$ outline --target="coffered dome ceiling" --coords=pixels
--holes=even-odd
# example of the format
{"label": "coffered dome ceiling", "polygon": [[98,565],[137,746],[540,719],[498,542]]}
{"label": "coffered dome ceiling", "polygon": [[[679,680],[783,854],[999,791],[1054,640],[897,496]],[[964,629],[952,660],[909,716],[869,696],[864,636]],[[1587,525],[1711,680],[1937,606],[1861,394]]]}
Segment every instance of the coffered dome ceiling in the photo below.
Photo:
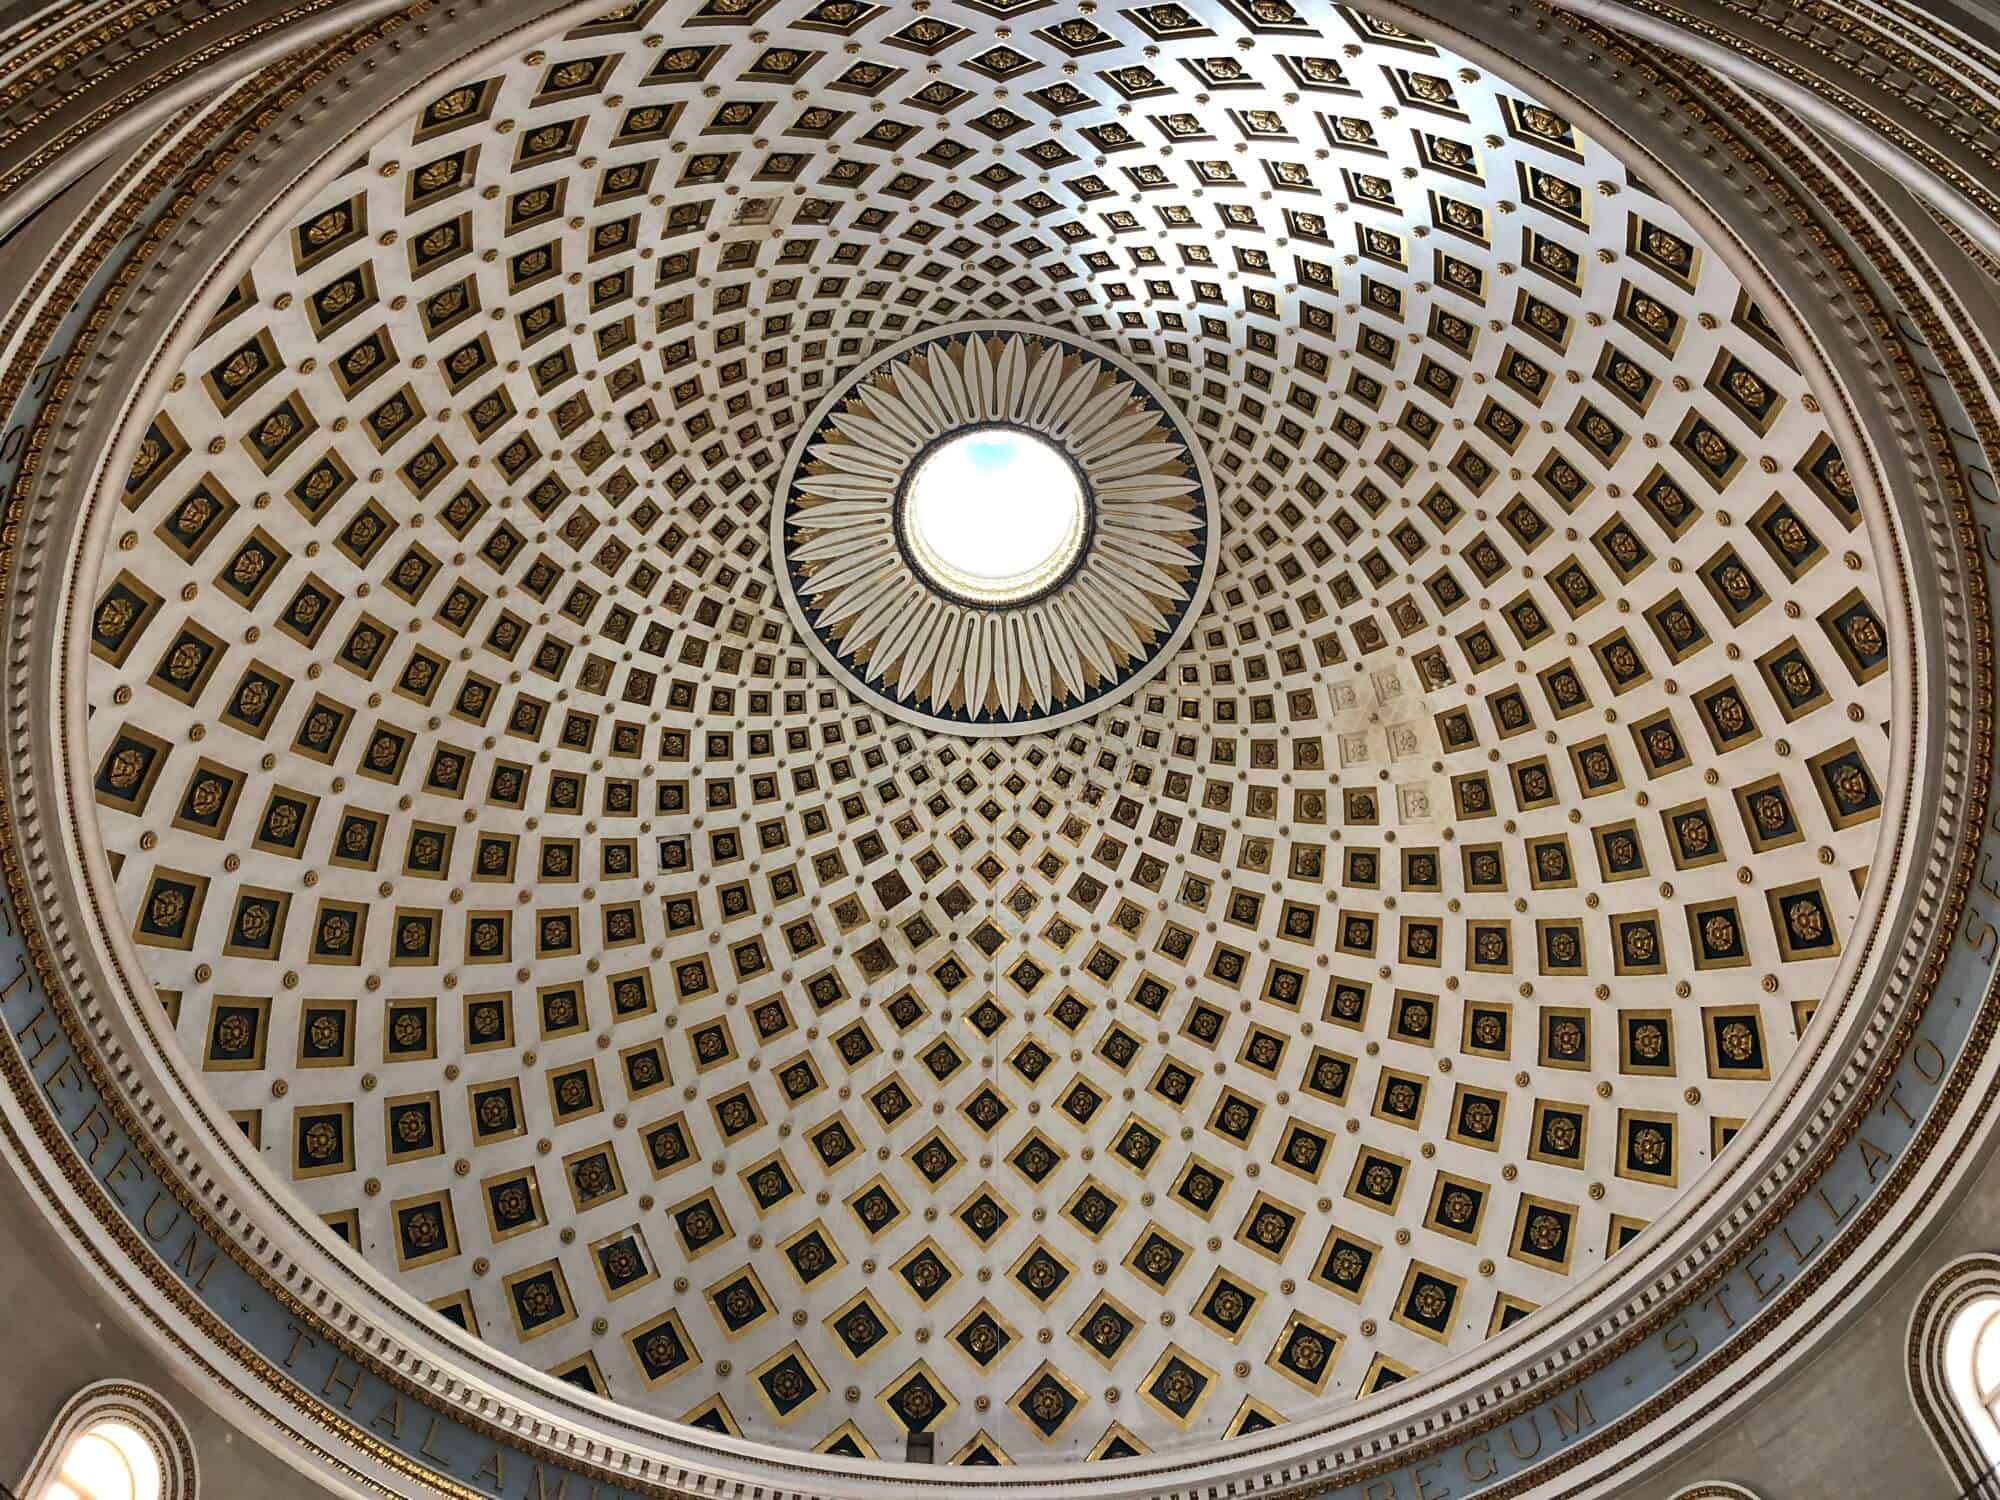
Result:
{"label": "coffered dome ceiling", "polygon": [[[1184,8],[714,0],[681,11],[629,6],[439,88],[277,222],[186,360],[115,498],[87,620],[88,755],[122,923],[211,1101],[365,1263],[484,1340],[633,1409],[795,1447],[899,1458],[912,1431],[962,1462],[1121,1456],[1293,1421],[1441,1365],[1578,1285],[1700,1179],[1794,1057],[1861,907],[1891,776],[1890,581],[1806,379],[1716,250],[1573,123],[1436,46],[1357,14],[1263,0]],[[1060,386],[1137,418],[1073,423],[1063,442],[1094,485],[1145,479],[1147,582],[1090,572],[1109,520],[1033,606],[924,602],[934,636],[827,602],[840,549],[783,507],[890,502],[898,463],[997,404],[1032,428]]]}

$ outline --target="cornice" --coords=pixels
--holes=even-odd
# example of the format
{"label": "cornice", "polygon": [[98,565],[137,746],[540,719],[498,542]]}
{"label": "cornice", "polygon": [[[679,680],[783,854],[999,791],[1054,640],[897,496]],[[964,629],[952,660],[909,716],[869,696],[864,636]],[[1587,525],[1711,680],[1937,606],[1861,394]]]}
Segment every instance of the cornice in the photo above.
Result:
{"label": "cornice", "polygon": [[[1991,60],[1973,40],[1956,34],[1959,50],[1946,52],[1942,24],[1905,6],[1843,5],[1824,0],[1786,6],[1780,12],[1742,0],[1564,0],[1570,11],[1648,42],[1681,51],[1742,85],[1776,95],[1843,143],[1890,170],[1908,173],[1910,186],[1988,257],[2000,250],[2000,98],[1992,87]],[[1965,65],[1967,57],[1988,62],[1985,73]]]}

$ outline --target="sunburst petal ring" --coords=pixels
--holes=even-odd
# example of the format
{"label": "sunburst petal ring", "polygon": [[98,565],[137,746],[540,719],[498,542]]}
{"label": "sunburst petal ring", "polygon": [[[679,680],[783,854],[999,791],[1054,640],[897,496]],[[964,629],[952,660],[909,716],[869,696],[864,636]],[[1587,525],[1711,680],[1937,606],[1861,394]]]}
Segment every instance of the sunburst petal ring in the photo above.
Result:
{"label": "sunburst petal ring", "polygon": [[[862,365],[814,411],[779,474],[772,540],[784,605],[816,656],[855,692],[900,720],[964,736],[1017,736],[1069,725],[1125,698],[1162,669],[1201,613],[1214,573],[1220,523],[1206,459],[1180,413],[1139,368],[1107,349],[1029,324],[993,321],[950,325],[898,343]],[[1019,432],[1055,448],[1074,471],[1082,501],[1073,528],[1048,568],[996,598],[955,583],[909,524],[911,478],[941,445],[984,428]]]}

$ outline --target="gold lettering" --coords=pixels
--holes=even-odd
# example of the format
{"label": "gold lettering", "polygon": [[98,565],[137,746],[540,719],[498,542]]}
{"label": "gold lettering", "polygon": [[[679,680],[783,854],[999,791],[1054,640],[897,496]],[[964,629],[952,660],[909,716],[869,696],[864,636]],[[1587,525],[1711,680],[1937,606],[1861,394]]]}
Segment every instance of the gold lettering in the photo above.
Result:
{"label": "gold lettering", "polygon": [[1673,1364],[1675,1371],[1682,1369],[1699,1357],[1700,1346],[1688,1327],[1685,1316],[1676,1319],[1663,1330],[1663,1345]]}
{"label": "gold lettering", "polygon": [[84,1092],[85,1084],[84,1076],[77,1066],[74,1053],[64,1057],[44,1081],[44,1088],[53,1103],[58,1087],[64,1087],[80,1093]]}
{"label": "gold lettering", "polygon": [[359,1387],[366,1373],[359,1364],[354,1364],[351,1373],[343,1375],[341,1358],[336,1354],[333,1363],[320,1388],[320,1395],[330,1398],[335,1388],[345,1392],[344,1409],[351,1410],[359,1392]]}
{"label": "gold lettering", "polygon": [[1435,1460],[1427,1464],[1421,1464],[1415,1467],[1412,1472],[1416,1487],[1416,1500],[1449,1500],[1452,1493],[1449,1489],[1430,1489],[1430,1478],[1423,1472],[1427,1468],[1434,1470],[1441,1467],[1442,1460]]}
{"label": "gold lettering", "polygon": [[197,1264],[197,1252],[201,1243],[200,1233],[190,1225],[189,1238],[183,1251],[172,1264],[197,1291],[203,1290],[219,1259],[219,1249],[210,1245],[207,1259]]}
{"label": "gold lettering", "polygon": [[[557,1475],[557,1487],[551,1492],[547,1487],[546,1473],[538,1464],[534,1471],[535,1487],[532,1500],[566,1500],[568,1481],[568,1475]],[[524,1496],[524,1500],[530,1500],[530,1497]]]}
{"label": "gold lettering", "polygon": [[1780,1231],[1799,1266],[1804,1266],[1809,1255],[1824,1243],[1823,1235],[1816,1234],[1813,1243],[1802,1250],[1794,1241],[1789,1225],[1782,1227]]}
{"label": "gold lettering", "polygon": [[288,1322],[287,1327],[294,1335],[294,1340],[283,1362],[283,1367],[288,1370],[292,1368],[302,1350],[316,1347],[314,1340],[294,1322]]}
{"label": "gold lettering", "polygon": [[1837,1227],[1860,1202],[1858,1193],[1853,1196],[1845,1207],[1837,1209],[1827,1197],[1824,1187],[1815,1188],[1815,1195],[1828,1212]]}
{"label": "gold lettering", "polygon": [[[110,1139],[111,1121],[101,1102],[94,1106],[71,1132],[71,1139],[93,1170],[99,1155]],[[89,1149],[85,1150],[81,1142],[87,1134],[90,1141]]]}
{"label": "gold lettering", "polygon": [[[17,973],[0,991],[0,1003],[3,1003],[12,996],[13,992],[24,983],[28,983],[32,993],[32,984],[27,959],[23,956],[17,960]],[[40,1014],[47,1014],[46,1009]]]}
{"label": "gold lettering", "polygon": [[144,1176],[128,1150],[121,1149],[119,1157],[108,1173],[104,1174],[103,1180],[106,1188],[121,1207],[127,1206],[127,1201],[121,1189],[121,1183],[128,1168],[137,1176]]}
{"label": "gold lettering", "polygon": [[[1911,1049],[1912,1066],[1925,1083],[1935,1084],[1943,1077],[1947,1065],[1945,1056],[1935,1043],[1926,1038],[1920,1038]],[[1926,1053],[1935,1060],[1934,1071],[1928,1070],[1923,1063]]]}
{"label": "gold lettering", "polygon": [[1385,1481],[1371,1482],[1364,1494],[1363,1500],[1397,1500],[1396,1480],[1393,1476]]}
{"label": "gold lettering", "polygon": [[498,1492],[504,1485],[501,1451],[494,1447],[484,1462],[474,1476],[475,1480],[485,1480],[490,1472],[492,1488]]}
{"label": "gold lettering", "polygon": [[1551,1406],[1559,1436],[1565,1442],[1587,1427],[1594,1426],[1594,1417],[1583,1390],[1580,1386],[1574,1391],[1569,1412],[1559,1405]]}
{"label": "gold lettering", "polygon": [[[1490,1438],[1480,1437],[1461,1450],[1461,1461],[1467,1478],[1474,1482],[1482,1482],[1497,1475],[1497,1465],[1491,1455]],[[1481,1467],[1475,1468],[1475,1458]]]}
{"label": "gold lettering", "polygon": [[1756,1264],[1771,1252],[1767,1244],[1744,1264],[1744,1276],[1750,1277],[1750,1290],[1756,1293],[1759,1307],[1770,1299],[1770,1295],[1784,1285],[1784,1272],[1778,1272],[1778,1279],[1768,1283],[1758,1272]]}
{"label": "gold lettering", "polygon": [[1704,1305],[1712,1305],[1723,1321],[1726,1329],[1732,1330],[1736,1327],[1736,1323],[1727,1308],[1724,1296],[1725,1288],[1719,1288],[1712,1296],[1705,1300]]}
{"label": "gold lettering", "polygon": [[[49,1048],[60,1039],[60,1032],[56,1030],[53,1015],[45,1005],[22,1028],[18,1042],[24,1054],[25,1061],[32,1070]],[[41,1032],[44,1026],[51,1028],[46,1036]],[[29,1043],[34,1043],[33,1050],[29,1050]]]}
{"label": "gold lettering", "polygon": [[431,1444],[437,1433],[440,1419],[433,1414],[419,1451],[422,1456],[433,1460],[448,1470],[453,1466],[446,1455],[433,1451]]}
{"label": "gold lettering", "polygon": [[[163,1190],[156,1190],[155,1196],[142,1217],[142,1227],[148,1238],[156,1243],[164,1239],[178,1224],[181,1216],[179,1209]],[[164,1201],[174,1215],[163,1228],[157,1230],[153,1227],[155,1211]]]}
{"label": "gold lettering", "polygon": [[1857,1136],[1857,1143],[1870,1179],[1871,1183],[1878,1181],[1877,1172],[1878,1165],[1885,1168],[1893,1163],[1893,1155],[1869,1142],[1865,1136]]}
{"label": "gold lettering", "polygon": [[1900,1079],[1891,1082],[1886,1091],[1881,1110],[1885,1116],[1893,1109],[1907,1127],[1914,1129],[1918,1122],[1901,1103],[1898,1094],[1900,1087]]}
{"label": "gold lettering", "polygon": [[371,1429],[383,1432],[393,1439],[400,1439],[403,1419],[403,1406],[400,1398],[392,1395],[385,1402],[381,1410],[368,1424]]}
{"label": "gold lettering", "polygon": [[1524,1452],[1515,1437],[1514,1432],[1517,1423],[1510,1423],[1505,1430],[1508,1445],[1517,1459],[1526,1460],[1535,1457],[1540,1451],[1543,1439],[1536,1420],[1532,1415],[1527,1421],[1534,1440],[1533,1447]]}

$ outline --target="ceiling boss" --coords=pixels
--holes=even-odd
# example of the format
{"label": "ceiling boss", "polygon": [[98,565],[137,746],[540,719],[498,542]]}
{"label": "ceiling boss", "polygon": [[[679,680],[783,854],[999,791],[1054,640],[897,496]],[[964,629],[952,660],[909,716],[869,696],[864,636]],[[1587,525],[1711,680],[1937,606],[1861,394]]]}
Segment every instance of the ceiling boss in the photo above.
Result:
{"label": "ceiling boss", "polygon": [[784,602],[818,657],[866,697],[902,720],[966,735],[1017,735],[1065,725],[1130,693],[1158,671],[1193,626],[1213,573],[1214,499],[1205,461],[1174,410],[1136,367],[1107,351],[1020,324],[962,323],[903,342],[862,368],[823,402],[790,453],[773,516],[773,543]]}

